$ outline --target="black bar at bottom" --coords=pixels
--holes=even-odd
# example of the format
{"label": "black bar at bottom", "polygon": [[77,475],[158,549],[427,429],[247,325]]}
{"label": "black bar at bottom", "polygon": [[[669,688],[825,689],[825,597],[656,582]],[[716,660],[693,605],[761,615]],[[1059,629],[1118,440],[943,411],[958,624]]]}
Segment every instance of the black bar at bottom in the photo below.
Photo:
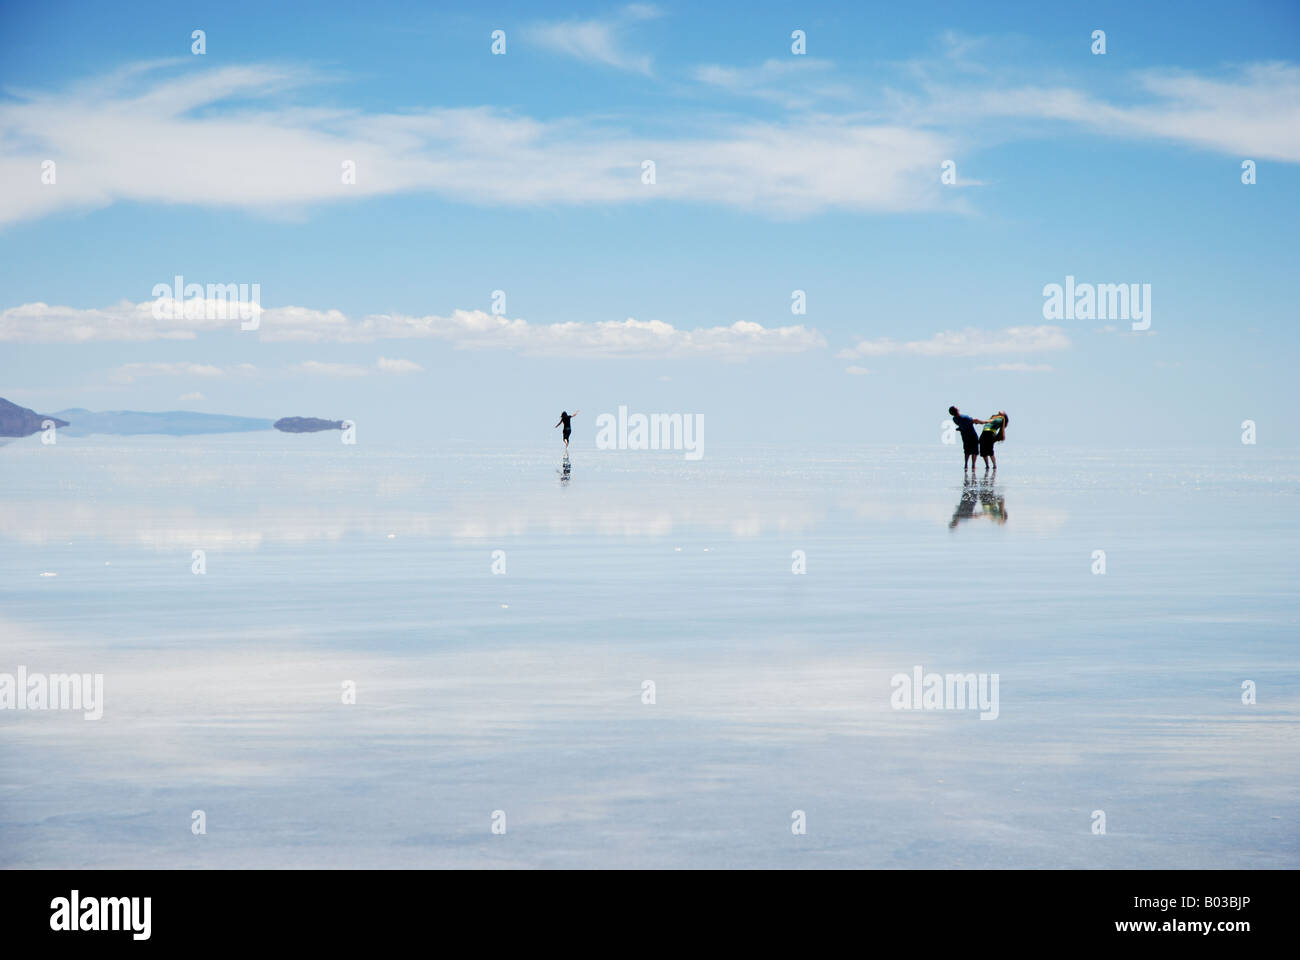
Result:
{"label": "black bar at bottom", "polygon": [[737,943],[806,938],[809,947],[844,933],[863,945],[893,944],[912,949],[989,949],[1028,943],[1186,945],[1195,941],[1223,950],[1278,941],[1291,925],[1294,873],[1283,871],[916,871],[736,872],[702,871],[187,871],[13,871],[0,873],[5,946],[75,941],[76,945],[290,945],[296,949],[370,946],[422,933],[437,939],[461,933],[483,947],[500,946],[503,940],[555,945],[556,938],[578,943],[609,935],[608,948],[641,941],[668,951],[684,944],[664,937],[689,931]]}

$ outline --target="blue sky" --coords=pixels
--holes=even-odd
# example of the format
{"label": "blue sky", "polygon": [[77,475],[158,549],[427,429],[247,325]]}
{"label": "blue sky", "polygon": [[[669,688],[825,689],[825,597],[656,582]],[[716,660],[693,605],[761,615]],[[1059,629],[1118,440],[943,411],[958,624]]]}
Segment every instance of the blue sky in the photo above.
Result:
{"label": "blue sky", "polygon": [[[1017,439],[1044,444],[1082,439],[1240,448],[1240,421],[1257,421],[1260,449],[1298,444],[1286,420],[1298,351],[1295,285],[1300,183],[1300,7],[1278,4],[925,5],[546,5],[303,5],[43,4],[0,7],[0,395],[36,409],[189,409],[256,416],[312,415],[356,419],[361,438],[473,439],[491,447],[546,442],[561,407],[591,414],[578,439],[590,444],[596,414],[617,409],[704,414],[710,443],[738,440],[936,441],[946,405],[1011,412]],[[152,288],[179,273],[192,283],[259,283],[264,321],[256,332],[228,322],[151,324]],[[1135,334],[1127,322],[1044,319],[1042,287],[1070,275],[1082,282],[1151,284],[1151,329]],[[807,314],[791,314],[791,291],[806,291]],[[205,30],[206,54],[191,54],[192,30]],[[791,53],[793,30],[806,31],[806,55]],[[506,31],[506,55],[490,53],[496,29]],[[1256,184],[1240,182],[1245,159],[1256,161]],[[1090,52],[1096,29],[1106,31],[1106,54]],[[645,159],[656,161],[656,183],[641,183]],[[505,314],[492,314],[492,291],[505,291]],[[356,183],[340,182],[346,160],[356,161]],[[41,183],[44,161],[55,161],[56,182]],[[940,182],[945,160],[955,163],[956,183]]]}

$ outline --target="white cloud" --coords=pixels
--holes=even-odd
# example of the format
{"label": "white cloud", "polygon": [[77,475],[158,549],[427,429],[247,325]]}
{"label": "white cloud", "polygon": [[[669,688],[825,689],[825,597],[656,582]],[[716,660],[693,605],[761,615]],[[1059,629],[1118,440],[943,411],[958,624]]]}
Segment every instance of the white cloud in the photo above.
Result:
{"label": "white cloud", "polygon": [[[253,364],[243,363],[224,367],[187,361],[168,362],[140,362],[121,365],[112,371],[110,378],[115,383],[128,384],[145,377],[180,376],[209,378],[246,377],[260,373]],[[422,372],[424,368],[412,361],[400,358],[381,357],[372,365],[306,360],[283,369],[290,374],[305,374],[335,377],[362,377],[374,374],[402,374]],[[204,399],[203,394],[195,392],[184,395],[180,399]]]}
{"label": "white cloud", "polygon": [[524,30],[526,40],[553,51],[585,62],[596,63],[649,76],[652,72],[653,60],[649,55],[630,51],[626,47],[626,34],[631,23],[657,18],[661,13],[655,5],[638,3],[625,6],[617,17],[606,19],[574,20],[536,24]]}
{"label": "white cloud", "polygon": [[424,368],[412,361],[401,358],[393,358],[379,357],[375,367],[381,372],[399,374],[422,372]]}
{"label": "white cloud", "polygon": [[371,369],[363,365],[332,362],[310,361],[304,361],[289,367],[290,372],[335,377],[344,377],[351,378],[367,376],[371,373]]}
{"label": "white cloud", "polygon": [[213,365],[191,362],[138,362],[121,365],[113,371],[111,379],[119,383],[131,383],[142,377],[163,376],[184,376],[210,378],[223,377],[229,375],[247,375],[256,371],[251,364],[241,364],[224,368]]}
{"label": "white cloud", "polygon": [[421,372],[425,369],[415,362],[404,359],[392,359],[381,356],[373,366],[344,363],[312,361],[304,361],[291,367],[290,372],[348,378],[368,376],[375,373],[386,374],[403,374]]}
{"label": "white cloud", "polygon": [[1037,364],[1019,363],[1006,363],[982,366],[978,369],[982,371],[1009,372],[1052,372],[1054,368],[1046,364]]}
{"label": "white cloud", "polygon": [[1185,71],[1152,70],[1135,74],[1132,84],[1148,101],[1118,106],[1069,87],[1011,87],[981,91],[931,89],[933,101],[922,108],[930,121],[973,121],[985,124],[991,117],[1059,120],[1111,136],[1164,139],[1246,158],[1300,163],[1300,66],[1289,63],[1256,63],[1243,66],[1225,78],[1212,78]]}
{"label": "white cloud", "polygon": [[897,342],[887,338],[861,341],[852,348],[841,351],[837,356],[842,359],[898,354],[920,356],[941,356],[964,357],[1013,353],[1031,353],[1067,350],[1072,345],[1061,327],[1046,326],[1010,327],[996,331],[969,328],[959,331],[946,331],[937,333],[927,340]]}
{"label": "white cloud", "polygon": [[845,373],[850,375],[859,376],[869,375],[875,372],[861,366],[851,365],[845,369]]}
{"label": "white cloud", "polygon": [[[963,208],[962,192],[943,188],[936,173],[942,160],[969,153],[973,139],[1043,136],[1045,119],[1108,136],[1166,140],[1256,159],[1300,163],[1300,67],[1292,63],[1255,63],[1218,76],[1165,70],[1137,74],[1125,103],[1111,103],[1069,86],[1012,86],[969,71],[945,85],[924,80],[920,95],[878,92],[865,102],[875,114],[805,112],[774,122],[745,122],[709,114],[685,115],[670,136],[636,133],[634,115],[624,125],[567,116],[540,120],[489,107],[427,107],[399,113],[292,106],[280,94],[319,79],[308,71],[261,64],[202,69],[187,61],[137,64],[62,91],[12,91],[0,108],[0,224],[127,201],[281,212],[334,201],[423,191],[478,205],[519,206],[688,202],[787,217],[837,210],[871,213]],[[798,104],[838,93],[829,64],[791,59],[751,67],[703,66],[694,75],[708,87]],[[636,70],[649,70],[648,59],[619,46],[619,31],[657,11],[634,6],[613,19],[544,25],[541,36],[574,54]],[[641,184],[641,162],[657,162],[657,184]],[[56,183],[41,183],[43,162],[56,162]],[[342,183],[343,162],[356,163],[356,183]],[[994,126],[997,119],[1032,123]],[[879,119],[889,108],[896,122]]]}
{"label": "white cloud", "polygon": [[[955,149],[949,138],[931,130],[824,116],[801,116],[786,122],[685,122],[671,139],[637,135],[595,122],[571,119],[540,121],[489,108],[431,108],[397,115],[273,106],[268,93],[302,81],[297,74],[263,68],[226,68],[199,72],[182,79],[159,79],[155,71],[142,70],[133,81],[151,84],[133,96],[110,84],[101,90],[32,95],[0,104],[0,223],[127,201],[284,212],[317,203],[426,191],[470,204],[513,206],[693,201],[791,217],[833,208],[862,211],[934,209],[957,202],[938,185],[935,169]],[[641,163],[648,158],[657,163],[657,184],[641,183]],[[56,161],[56,184],[41,184],[42,163]],[[343,162],[355,162],[355,183],[342,184]],[[254,144],[256,149],[231,149],[231,144]]]}
{"label": "white cloud", "polygon": [[[382,340],[419,339],[443,341],[463,349],[503,349],[535,354],[620,357],[644,356],[663,357],[708,356],[737,361],[758,355],[796,353],[826,346],[820,332],[800,325],[768,328],[749,320],[728,325],[684,330],[659,320],[635,320],[538,324],[479,311],[454,310],[449,316],[368,315],[355,321],[339,311],[287,307],[259,309],[259,329],[239,335],[270,342],[335,343],[364,343]],[[0,341],[73,343],[195,338],[199,333],[221,327],[202,316],[181,316],[167,321],[153,320],[149,302],[138,304],[123,302],[111,308],[84,310],[38,303],[0,311]],[[310,361],[297,365],[296,372],[361,377],[371,372],[407,373],[421,370],[413,361],[381,357],[374,366]],[[118,369],[124,375],[196,372],[194,364],[130,364]],[[245,365],[233,368],[205,368],[209,377],[253,368]],[[238,319],[222,321],[225,330],[238,332]]]}
{"label": "white cloud", "polygon": [[206,399],[202,393],[198,392],[189,392],[178,397],[178,402],[202,401]]}
{"label": "white cloud", "polygon": [[825,99],[847,99],[853,95],[852,87],[827,79],[835,67],[830,61],[800,56],[796,58],[770,59],[755,67],[731,67],[715,64],[701,65],[693,71],[694,78],[699,82],[734,95],[752,97],[776,103],[792,109],[803,109]]}

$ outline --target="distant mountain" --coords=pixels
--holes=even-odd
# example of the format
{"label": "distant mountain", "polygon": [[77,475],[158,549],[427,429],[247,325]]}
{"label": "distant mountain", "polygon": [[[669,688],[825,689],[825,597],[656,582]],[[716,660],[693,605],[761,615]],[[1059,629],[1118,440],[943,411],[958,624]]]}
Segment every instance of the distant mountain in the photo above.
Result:
{"label": "distant mountain", "polygon": [[343,421],[335,421],[316,418],[292,417],[278,419],[272,426],[279,431],[295,433],[314,432],[334,429],[343,430]]}
{"label": "distant mountain", "polygon": [[287,417],[273,422],[267,419],[181,411],[146,412],[136,411],[110,411],[96,412],[81,408],[72,408],[59,411],[57,416],[43,415],[0,398],[0,437],[25,437],[40,431],[44,422],[49,419],[64,433],[73,436],[104,434],[125,436],[151,434],[178,436],[258,431],[272,429],[292,433],[301,433],[344,429],[344,421],[305,417]]}
{"label": "distant mountain", "polygon": [[150,412],[128,411],[95,412],[78,408],[59,411],[59,415],[67,418],[69,435],[103,434],[124,435],[158,434],[176,436],[255,431],[270,429],[271,421],[267,419],[242,417],[183,411]]}
{"label": "distant mountain", "polygon": [[43,422],[50,419],[56,427],[65,427],[69,425],[67,421],[46,415],[38,414],[32,410],[15,404],[0,397],[0,437],[24,437],[41,431]]}

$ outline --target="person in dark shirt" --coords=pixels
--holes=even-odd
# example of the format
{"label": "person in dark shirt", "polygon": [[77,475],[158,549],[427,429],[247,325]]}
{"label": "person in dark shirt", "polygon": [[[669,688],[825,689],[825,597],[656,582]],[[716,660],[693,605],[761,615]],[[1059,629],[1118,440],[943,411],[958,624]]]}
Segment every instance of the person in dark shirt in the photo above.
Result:
{"label": "person in dark shirt", "polygon": [[963,471],[965,475],[967,458],[970,462],[970,468],[973,474],[976,468],[977,459],[980,454],[979,443],[979,437],[973,424],[982,424],[986,422],[961,414],[956,406],[950,406],[949,411],[960,432],[964,448]]}
{"label": "person in dark shirt", "polygon": [[579,413],[576,409],[572,415],[562,411],[559,422],[554,426],[557,427],[563,425],[563,439],[567,455],[568,446],[571,433],[571,419]]}

